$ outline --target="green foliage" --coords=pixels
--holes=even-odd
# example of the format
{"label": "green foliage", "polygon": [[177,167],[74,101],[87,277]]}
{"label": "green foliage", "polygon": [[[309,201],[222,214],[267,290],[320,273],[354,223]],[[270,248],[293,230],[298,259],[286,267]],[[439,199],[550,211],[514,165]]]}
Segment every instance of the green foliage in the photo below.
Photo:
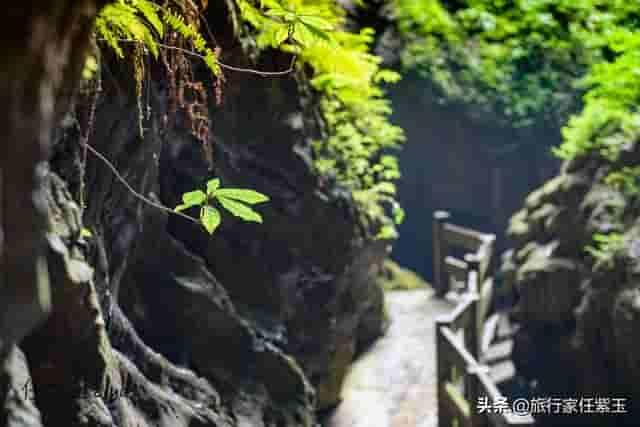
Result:
{"label": "green foliage", "polygon": [[[562,130],[563,142],[553,153],[567,161],[584,156],[595,157],[610,170],[602,182],[620,191],[626,197],[625,206],[634,207],[640,195],[640,166],[630,166],[625,153],[637,152],[640,133],[640,15],[637,1],[619,0],[469,0],[462,2],[451,2],[444,0],[395,0],[400,30],[407,44],[402,59],[405,66],[420,73],[446,101],[463,103],[474,109],[488,112],[515,126],[528,126],[542,119],[565,125]],[[610,265],[624,244],[620,233],[594,234],[594,243],[586,249],[600,265]],[[622,223],[626,214],[621,207],[614,215]],[[571,112],[577,112],[566,122]]]}
{"label": "green foliage", "polygon": [[195,51],[201,55],[203,60],[211,72],[216,76],[220,75],[221,71],[218,61],[217,54],[209,47],[201,34],[193,24],[187,24],[182,16],[175,12],[169,9],[163,9],[163,13],[162,18],[167,27],[174,31],[187,40],[191,41]]}
{"label": "green foliage", "polygon": [[[399,224],[404,220],[405,213],[399,204],[395,199],[396,191],[396,186],[392,183],[383,181],[376,184],[371,188],[364,190],[356,190],[353,194],[354,198],[364,209],[370,218],[380,223],[381,225],[376,238],[380,239],[389,240],[394,239],[398,237],[394,224]],[[388,210],[392,214],[389,218]]]}
{"label": "green foliage", "polygon": [[636,107],[640,100],[640,80],[637,75],[640,64],[640,19],[637,2],[622,0],[473,0],[452,3],[441,0],[395,0],[400,29],[407,43],[403,56],[403,65],[416,70],[429,80],[445,99],[469,104],[474,108],[488,110],[518,126],[531,124],[542,117],[563,124],[571,111],[576,111],[582,94],[584,109],[571,119],[563,130],[564,142],[554,153],[565,159],[594,152],[613,162],[621,151],[637,140],[640,129],[640,117]]}
{"label": "green foliage", "polygon": [[120,58],[124,58],[124,53],[121,46],[122,40],[139,40],[156,58],[159,52],[156,38],[162,38],[164,34],[164,28],[159,15],[161,8],[150,0],[118,0],[106,5],[96,18],[95,25],[97,36],[103,40]]}
{"label": "green foliage", "polygon": [[395,0],[400,30],[408,44],[402,58],[405,66],[416,70],[433,84],[436,90],[445,100],[470,104],[474,109],[488,112],[508,123],[518,126],[528,126],[543,118],[562,125],[567,115],[576,109],[579,99],[576,84],[578,79],[607,57],[612,28],[637,25],[637,3],[623,0],[474,0],[453,3],[441,0]]}
{"label": "green foliage", "polygon": [[245,221],[262,223],[262,216],[257,212],[252,209],[249,205],[253,205],[266,202],[270,199],[267,196],[254,190],[230,188],[220,188],[220,179],[212,179],[207,182],[206,191],[198,190],[184,193],[182,197],[182,203],[175,208],[175,212],[179,212],[194,207],[200,207],[199,216],[200,222],[211,235],[221,223],[221,214],[219,209],[213,205],[218,204],[233,215],[242,219]]}
{"label": "green foliage", "polygon": [[85,62],[82,73],[82,78],[85,80],[89,80],[93,79],[96,74],[98,70],[98,63],[96,57],[93,55],[88,55]]}
{"label": "green foliage", "polygon": [[[322,95],[321,106],[328,132],[325,138],[313,144],[317,171],[334,178],[354,193],[354,197],[371,217],[379,218],[383,225],[379,235],[386,238],[395,235],[395,230],[387,215],[387,208],[397,222],[404,216],[391,191],[386,191],[400,175],[397,160],[389,151],[398,148],[403,139],[402,130],[388,122],[391,109],[382,89],[382,84],[396,82],[400,76],[392,71],[380,69],[380,58],[369,53],[374,31],[367,28],[356,34],[344,30],[345,12],[336,0],[236,0],[241,16],[251,26],[259,49],[276,48],[296,55],[298,67],[313,70],[312,86]],[[167,31],[174,31],[190,43],[214,74],[219,74],[220,70],[215,51],[209,48],[196,27],[173,10],[157,5],[150,0],[118,0],[103,9],[96,22],[97,37],[114,50],[119,57],[125,57],[121,43],[125,41],[137,41],[156,57],[164,46],[161,41]],[[215,201],[223,208],[244,220],[261,222],[261,217],[248,206],[258,193],[252,195],[246,190],[217,189],[208,192],[196,191],[185,194],[184,203],[175,209],[179,211],[194,206],[200,206],[200,220],[211,233],[220,224],[220,212],[210,204]],[[87,64],[87,76],[91,71],[91,64]]]}
{"label": "green foliage", "polygon": [[[395,82],[400,78],[397,73],[380,68],[380,58],[369,53],[374,34],[373,29],[364,29],[357,34],[344,30],[344,11],[336,0],[263,0],[260,5],[248,0],[236,0],[243,19],[251,25],[259,48],[277,48],[297,55],[299,68],[307,67],[313,70],[312,86],[321,94],[321,107],[328,131],[324,138],[313,143],[316,170],[321,174],[331,177],[354,193],[355,199],[371,217],[386,217],[382,204],[392,206],[396,220],[401,218],[394,195],[380,191],[380,184],[389,185],[400,176],[397,159],[390,151],[399,148],[404,139],[402,130],[388,122],[391,108],[382,88],[382,84]],[[396,234],[392,224],[383,226],[382,235],[389,237]]]}
{"label": "green foliage", "polygon": [[[618,1],[603,2],[604,10],[609,12],[608,31],[598,39],[599,45],[607,54],[605,59],[593,64],[585,77],[580,80],[581,87],[586,88],[583,111],[572,118],[563,130],[564,142],[554,153],[567,160],[583,156],[593,156],[610,165],[610,170],[603,182],[619,191],[625,196],[627,208],[635,208],[640,194],[640,167],[628,164],[626,153],[637,151],[640,138],[640,112],[637,107],[640,103],[640,81],[638,75],[640,68],[640,16],[637,11],[637,6]],[[589,252],[603,265],[611,265],[613,257],[621,242],[619,236],[613,234],[608,237],[594,235],[597,245],[591,247]],[[623,208],[617,215],[621,221],[626,215]]]}
{"label": "green foliage", "polygon": [[593,237],[593,245],[586,247],[586,252],[592,256],[596,261],[597,264],[606,268],[611,268],[614,264],[616,256],[619,256],[624,248],[624,240],[622,235],[618,233],[610,233],[606,234],[596,233]]}
{"label": "green foliage", "polygon": [[330,41],[329,33],[334,30],[337,23],[335,13],[336,9],[332,2],[324,0],[315,2],[264,0],[260,2],[260,8],[248,0],[236,0],[242,17],[254,27],[259,30],[256,40],[259,47],[267,47],[280,48],[291,52],[300,53],[307,47],[313,44],[319,40]]}
{"label": "green foliage", "polygon": [[611,162],[617,161],[621,152],[632,149],[640,138],[640,113],[637,107],[640,102],[640,79],[638,79],[638,70],[640,66],[640,31],[613,27],[605,41],[611,58],[593,65],[589,73],[582,79],[581,84],[588,89],[584,97],[585,107],[580,114],[572,118],[564,130],[564,143],[554,152],[565,160],[593,153]]}
{"label": "green foliage", "polygon": [[185,23],[184,17],[169,8],[162,7],[149,0],[118,0],[105,6],[96,18],[95,29],[98,39],[105,42],[120,58],[125,58],[121,43],[135,41],[139,42],[157,59],[164,35],[168,31],[174,31],[184,39],[190,42],[196,52],[200,55],[207,66],[214,75],[219,75],[221,70],[218,64],[217,54],[210,48],[202,35],[193,24]]}
{"label": "green foliage", "polygon": [[620,191],[624,194],[630,197],[636,197],[640,195],[640,166],[636,166],[632,167],[624,167],[620,170],[609,173],[605,179],[605,183]]}

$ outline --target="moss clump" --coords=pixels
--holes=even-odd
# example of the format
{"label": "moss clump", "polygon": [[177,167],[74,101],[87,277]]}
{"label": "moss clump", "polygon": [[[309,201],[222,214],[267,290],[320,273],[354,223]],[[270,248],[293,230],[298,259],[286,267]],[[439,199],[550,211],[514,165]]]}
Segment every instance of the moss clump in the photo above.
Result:
{"label": "moss clump", "polygon": [[429,284],[417,274],[410,270],[400,266],[392,260],[387,259],[384,263],[380,274],[377,279],[378,283],[385,291],[404,290],[411,290],[429,287]]}

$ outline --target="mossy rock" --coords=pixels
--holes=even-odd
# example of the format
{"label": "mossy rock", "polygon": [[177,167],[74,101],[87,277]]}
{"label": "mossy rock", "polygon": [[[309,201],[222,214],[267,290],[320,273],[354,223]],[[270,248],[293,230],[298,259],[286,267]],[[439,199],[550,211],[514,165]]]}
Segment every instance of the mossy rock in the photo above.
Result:
{"label": "mossy rock", "polygon": [[512,239],[517,240],[524,240],[530,233],[530,227],[528,221],[528,213],[526,209],[524,209],[519,211],[511,217],[509,225],[507,231],[507,236]]}
{"label": "mossy rock", "polygon": [[561,189],[566,180],[566,175],[561,174],[546,182],[544,185],[531,192],[527,197],[525,201],[525,207],[529,210],[534,210],[553,198]]}
{"label": "mossy rock", "polygon": [[430,287],[428,283],[413,271],[402,267],[390,259],[386,259],[383,265],[380,274],[377,279],[378,283],[385,291],[404,290],[411,290]]}
{"label": "mossy rock", "polygon": [[545,195],[544,189],[541,187],[533,191],[526,197],[525,201],[525,205],[526,209],[530,210],[534,209],[541,204],[543,199],[544,199]]}

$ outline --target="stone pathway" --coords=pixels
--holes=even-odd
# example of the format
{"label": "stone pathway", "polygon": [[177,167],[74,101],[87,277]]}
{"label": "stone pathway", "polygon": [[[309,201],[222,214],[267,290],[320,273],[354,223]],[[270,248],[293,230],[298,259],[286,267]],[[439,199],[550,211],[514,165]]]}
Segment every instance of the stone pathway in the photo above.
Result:
{"label": "stone pathway", "polygon": [[453,307],[450,303],[434,297],[432,290],[393,291],[387,294],[387,305],[392,323],[386,335],[375,343],[373,347],[356,361],[345,381],[342,393],[343,400],[325,424],[326,427],[435,427],[437,423],[435,340],[434,318],[440,314],[450,311]]}

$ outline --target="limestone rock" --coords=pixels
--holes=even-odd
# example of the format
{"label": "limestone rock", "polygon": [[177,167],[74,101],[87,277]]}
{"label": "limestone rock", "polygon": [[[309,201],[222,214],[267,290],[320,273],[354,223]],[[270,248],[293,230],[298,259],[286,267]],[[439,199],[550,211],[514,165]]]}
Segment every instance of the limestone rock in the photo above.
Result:
{"label": "limestone rock", "polygon": [[[529,195],[523,209],[512,218],[509,233],[515,246],[508,258],[510,268],[505,275],[518,292],[517,314],[523,325],[515,340],[514,357],[522,372],[539,385],[536,394],[573,397],[598,395],[623,396],[635,402],[640,396],[640,351],[637,344],[640,297],[638,228],[636,222],[637,213],[620,192],[602,183],[611,166],[594,158],[580,158],[564,164],[560,175]],[[611,232],[620,233],[620,242],[606,260],[600,260],[586,252],[586,247],[595,245],[591,239],[594,233],[606,234]],[[612,425],[610,419],[595,417],[577,417],[575,425]],[[618,417],[615,425],[636,425],[631,417]],[[560,425],[558,418],[548,419],[541,417],[542,425]]]}

